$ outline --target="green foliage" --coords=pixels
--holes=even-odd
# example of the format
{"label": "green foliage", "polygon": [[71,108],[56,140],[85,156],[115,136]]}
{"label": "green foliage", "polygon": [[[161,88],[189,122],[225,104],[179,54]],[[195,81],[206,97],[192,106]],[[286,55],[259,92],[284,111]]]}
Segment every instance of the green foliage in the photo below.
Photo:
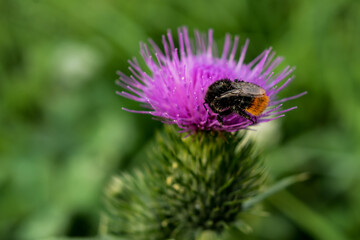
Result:
{"label": "green foliage", "polygon": [[[231,239],[281,240],[286,239],[327,239],[329,234],[339,239],[339,235],[349,239],[357,239],[360,234],[360,180],[358,172],[360,165],[360,100],[358,92],[360,88],[360,2],[356,0],[272,0],[176,1],[154,0],[114,1],[0,0],[0,239],[41,239],[96,235],[102,190],[109,177],[120,170],[124,172],[143,165],[147,149],[156,129],[162,125],[148,117],[121,112],[121,107],[136,108],[136,104],[118,97],[114,93],[116,89],[114,82],[116,70],[127,71],[127,60],[133,56],[139,57],[139,42],[150,37],[161,44],[161,36],[169,27],[173,30],[182,25],[205,30],[212,27],[218,45],[223,42],[225,32],[240,35],[240,41],[250,37],[249,53],[246,62],[269,46],[285,58],[284,64],[296,66],[296,78],[283,93],[284,97],[307,90],[309,95],[285,104],[288,106],[296,105],[300,108],[288,113],[285,119],[275,121],[277,129],[267,137],[258,129],[259,141],[264,141],[266,164],[272,177],[276,179],[302,172],[310,172],[312,176],[309,181],[290,187],[289,191],[296,200],[294,206],[278,203],[287,202],[283,194],[279,194],[280,201],[265,201],[265,207],[272,214],[252,223],[253,233],[248,236],[231,229]],[[328,233],[331,228],[338,234]]]}

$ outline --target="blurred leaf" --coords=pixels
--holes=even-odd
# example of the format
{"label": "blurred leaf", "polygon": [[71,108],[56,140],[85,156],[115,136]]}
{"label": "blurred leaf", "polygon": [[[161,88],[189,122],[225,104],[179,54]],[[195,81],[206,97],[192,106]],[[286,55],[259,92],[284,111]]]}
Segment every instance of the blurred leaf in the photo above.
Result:
{"label": "blurred leaf", "polygon": [[304,173],[298,175],[287,177],[278,181],[271,186],[269,187],[259,194],[247,200],[243,203],[243,209],[248,209],[261,202],[272,195],[280,191],[285,189],[291,185],[305,180],[308,179],[308,174]]}
{"label": "blurred leaf", "polygon": [[286,191],[284,191],[276,195],[275,195],[269,199],[270,202],[294,221],[307,232],[317,239],[336,240],[344,240],[348,238],[343,235],[340,231],[333,226],[324,218],[313,211],[300,201]]}

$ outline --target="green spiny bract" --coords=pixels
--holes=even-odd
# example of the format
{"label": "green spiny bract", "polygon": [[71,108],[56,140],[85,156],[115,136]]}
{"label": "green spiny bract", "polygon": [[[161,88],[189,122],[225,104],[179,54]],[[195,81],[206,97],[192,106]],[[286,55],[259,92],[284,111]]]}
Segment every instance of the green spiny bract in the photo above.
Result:
{"label": "green spiny bract", "polygon": [[156,144],[146,172],[132,177],[125,175],[119,178],[122,186],[115,194],[109,195],[107,200],[112,218],[107,218],[107,232],[120,236],[129,236],[129,239],[194,239],[197,233],[206,230],[211,230],[220,233],[226,227],[237,221],[237,215],[244,210],[243,203],[257,194],[260,187],[264,181],[263,169],[259,156],[254,149],[252,142],[244,139],[244,134],[238,134],[211,132],[200,132],[187,138],[181,138],[173,127],[168,127],[164,133],[158,135]]}
{"label": "green spiny bract", "polygon": [[148,179],[149,175],[148,175],[136,170],[132,175],[126,173],[119,176],[113,177],[105,192],[105,211],[102,215],[101,218],[99,231],[101,235],[114,236],[118,237],[114,239],[129,240],[137,239],[156,240],[162,239],[162,234],[160,231],[159,219],[156,218],[156,207],[149,183]]}

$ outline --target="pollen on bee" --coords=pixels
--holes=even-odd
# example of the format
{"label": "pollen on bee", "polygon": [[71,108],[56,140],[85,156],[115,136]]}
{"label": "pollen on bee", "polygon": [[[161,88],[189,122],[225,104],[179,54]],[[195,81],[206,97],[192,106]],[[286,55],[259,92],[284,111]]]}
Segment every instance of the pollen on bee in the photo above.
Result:
{"label": "pollen on bee", "polygon": [[254,99],[250,106],[248,108],[244,109],[249,113],[255,116],[259,116],[266,108],[268,104],[269,100],[268,96],[264,95],[263,96],[258,98],[254,98]]}

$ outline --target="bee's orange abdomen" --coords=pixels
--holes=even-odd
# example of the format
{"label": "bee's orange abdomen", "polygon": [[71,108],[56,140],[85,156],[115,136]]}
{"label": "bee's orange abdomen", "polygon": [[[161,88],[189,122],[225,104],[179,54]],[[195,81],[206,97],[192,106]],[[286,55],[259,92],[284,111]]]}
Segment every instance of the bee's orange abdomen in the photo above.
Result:
{"label": "bee's orange abdomen", "polygon": [[258,98],[254,98],[254,99],[250,106],[245,109],[247,112],[255,116],[257,116],[261,114],[266,108],[268,104],[269,100],[268,95],[267,97],[264,93],[264,96]]}

